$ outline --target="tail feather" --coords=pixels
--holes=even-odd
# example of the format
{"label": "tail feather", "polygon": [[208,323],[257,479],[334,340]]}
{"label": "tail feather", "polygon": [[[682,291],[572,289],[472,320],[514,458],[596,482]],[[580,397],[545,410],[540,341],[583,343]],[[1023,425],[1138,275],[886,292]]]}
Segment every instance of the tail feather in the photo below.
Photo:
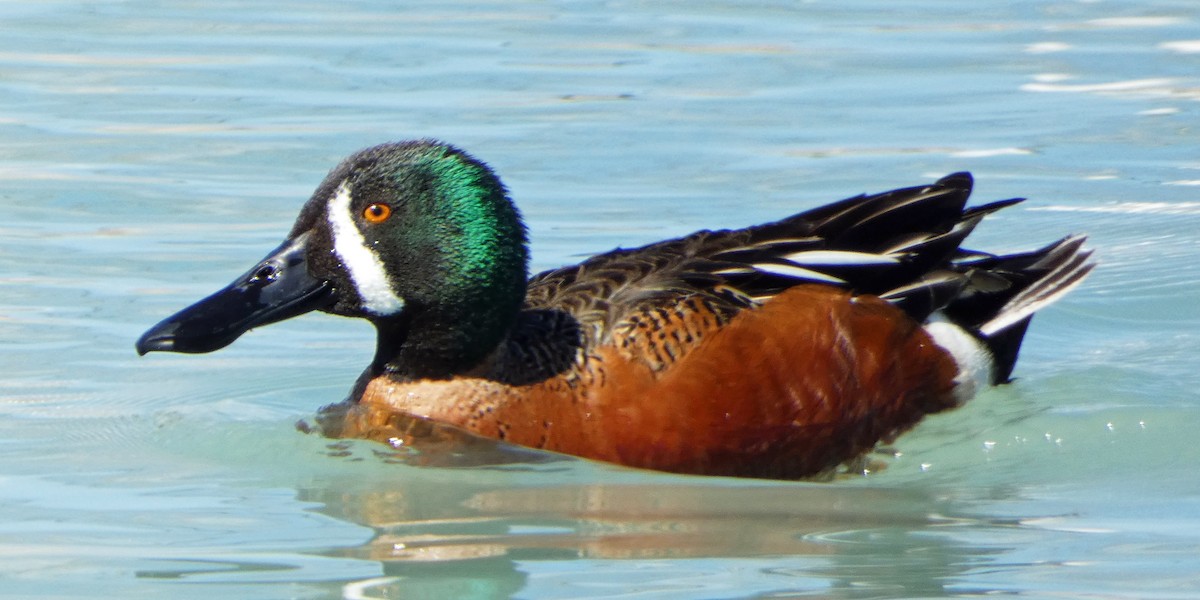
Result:
{"label": "tail feather", "polygon": [[1095,266],[1089,259],[1093,252],[1082,248],[1086,238],[1082,236],[1070,236],[1036,251],[1002,256],[981,256],[975,253],[957,263],[969,281],[959,296],[943,309],[949,319],[976,335],[988,348],[994,358],[993,383],[1007,382],[1015,365],[1024,335],[1034,313],[1060,299],[1081,283]]}
{"label": "tail feather", "polygon": [[1080,249],[1085,240],[1084,236],[1071,236],[1048,248],[1047,254],[1031,266],[1028,270],[1049,269],[1046,273],[1009,299],[994,316],[977,328],[986,337],[994,335],[1029,317],[1038,310],[1058,300],[1081,283],[1094,267],[1094,263],[1088,261],[1092,251]]}
{"label": "tail feather", "polygon": [[1032,314],[990,335],[982,337],[984,344],[992,354],[993,362],[990,383],[994,385],[1009,382],[1016,363],[1025,333],[1032,319]]}

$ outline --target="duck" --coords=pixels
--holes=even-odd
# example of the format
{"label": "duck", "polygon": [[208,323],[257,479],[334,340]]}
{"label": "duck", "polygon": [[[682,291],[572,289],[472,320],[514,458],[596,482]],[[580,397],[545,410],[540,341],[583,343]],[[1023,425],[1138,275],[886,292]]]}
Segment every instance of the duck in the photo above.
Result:
{"label": "duck", "polygon": [[1024,200],[1016,197],[967,208],[974,181],[968,172],[953,173],[929,184],[855,196],[772,222],[738,229],[709,230],[633,248],[621,248],[529,277],[527,229],[504,184],[491,168],[462,149],[440,141],[425,139],[382,144],[356,152],[331,170],[302,208],[284,242],[225,288],[163,320],[137,339],[136,352],[208,353],[226,347],[248,330],[315,311],[369,320],[376,330],[375,356],[343,401],[321,410],[325,435],[386,441],[434,425],[467,435],[638,468],[687,474],[786,479],[819,478],[893,440],[927,415],[961,406],[985,387],[1009,383],[1032,316],[1078,286],[1095,266],[1082,235],[1069,235],[1035,250],[1001,255],[963,248],[964,240],[985,217]]}

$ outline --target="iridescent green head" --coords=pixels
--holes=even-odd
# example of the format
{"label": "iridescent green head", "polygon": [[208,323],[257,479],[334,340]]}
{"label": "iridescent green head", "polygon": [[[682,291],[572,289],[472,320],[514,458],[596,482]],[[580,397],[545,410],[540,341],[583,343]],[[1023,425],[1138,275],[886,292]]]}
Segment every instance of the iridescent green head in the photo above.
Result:
{"label": "iridescent green head", "polygon": [[[431,140],[383,144],[355,153],[330,172],[305,205],[285,243],[227,289],[176,315],[143,336],[138,349],[207,352],[228,344],[247,329],[314,309],[372,320],[380,331],[375,368],[410,377],[447,377],[472,368],[494,350],[513,323],[524,299],[527,275],[526,231],[499,178],[487,166],[457,148]],[[249,314],[229,315],[230,323],[215,325],[217,315],[240,303]],[[188,322],[189,312],[204,316],[204,327]],[[205,305],[222,296],[221,310]],[[216,327],[220,333],[203,334],[202,329]],[[240,294],[235,301],[221,295]]]}

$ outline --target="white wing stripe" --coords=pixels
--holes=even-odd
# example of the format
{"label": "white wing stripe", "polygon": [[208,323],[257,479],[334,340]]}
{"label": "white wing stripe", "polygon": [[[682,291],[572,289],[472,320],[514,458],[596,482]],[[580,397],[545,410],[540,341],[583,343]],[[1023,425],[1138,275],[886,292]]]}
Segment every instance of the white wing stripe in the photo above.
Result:
{"label": "white wing stripe", "polygon": [[896,257],[870,253],[846,251],[826,250],[813,250],[811,251],[803,251],[785,255],[781,257],[793,263],[804,265],[861,265],[894,264],[900,262]]}
{"label": "white wing stripe", "polygon": [[762,272],[794,278],[828,282],[838,284],[845,284],[845,280],[826,274],[796,266],[767,263],[756,263],[751,266]]}

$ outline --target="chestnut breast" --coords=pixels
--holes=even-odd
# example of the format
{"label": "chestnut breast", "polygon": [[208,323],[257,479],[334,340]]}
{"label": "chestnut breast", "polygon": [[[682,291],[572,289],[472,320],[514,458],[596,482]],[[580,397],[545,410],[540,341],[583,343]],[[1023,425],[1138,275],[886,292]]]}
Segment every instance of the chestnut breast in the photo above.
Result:
{"label": "chestnut breast", "polygon": [[924,415],[954,406],[955,361],[915,321],[890,304],[871,296],[857,296],[828,286],[804,285],[785,291],[759,307],[743,311],[724,324],[700,304],[683,300],[676,308],[628,320],[634,325],[616,327],[610,341],[591,350],[574,373],[523,386],[511,386],[484,378],[458,378],[442,381],[395,382],[383,376],[372,380],[346,418],[342,436],[386,438],[388,415],[395,413],[432,418],[481,435],[529,446],[639,467],[686,473],[790,478],[810,476],[832,468],[915,424]]}

